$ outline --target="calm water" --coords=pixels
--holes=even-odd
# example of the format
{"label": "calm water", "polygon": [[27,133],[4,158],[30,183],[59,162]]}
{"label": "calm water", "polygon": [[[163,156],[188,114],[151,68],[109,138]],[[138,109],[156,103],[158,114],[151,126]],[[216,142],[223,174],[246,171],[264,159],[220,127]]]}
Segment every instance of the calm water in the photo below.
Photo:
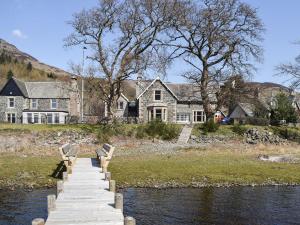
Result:
{"label": "calm water", "polygon": [[[249,187],[219,188],[185,189],[169,189],[165,190],[145,189],[124,189],[123,192],[125,200],[124,214],[136,217],[138,225],[196,225],[200,224],[241,225],[293,225],[300,224],[300,186],[296,187],[257,187],[253,188]],[[46,189],[29,192],[21,191],[12,191],[8,192],[0,191],[0,225],[24,225],[30,224],[32,219],[38,217],[46,217],[46,196],[51,193],[55,193],[55,189]]]}

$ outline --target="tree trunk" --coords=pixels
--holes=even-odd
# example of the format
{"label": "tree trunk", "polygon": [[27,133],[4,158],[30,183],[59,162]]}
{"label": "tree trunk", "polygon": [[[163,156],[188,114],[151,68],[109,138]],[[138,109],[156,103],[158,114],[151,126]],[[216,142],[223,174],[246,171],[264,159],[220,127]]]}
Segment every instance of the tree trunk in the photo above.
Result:
{"label": "tree trunk", "polygon": [[110,100],[106,103],[107,117],[109,120],[112,120],[113,116],[112,109],[112,103]]}
{"label": "tree trunk", "polygon": [[206,117],[206,118],[210,118],[212,115],[212,109],[210,103],[209,95],[208,90],[209,75],[208,68],[206,67],[204,67],[203,70],[201,77],[201,86],[200,88],[203,105],[204,110]]}

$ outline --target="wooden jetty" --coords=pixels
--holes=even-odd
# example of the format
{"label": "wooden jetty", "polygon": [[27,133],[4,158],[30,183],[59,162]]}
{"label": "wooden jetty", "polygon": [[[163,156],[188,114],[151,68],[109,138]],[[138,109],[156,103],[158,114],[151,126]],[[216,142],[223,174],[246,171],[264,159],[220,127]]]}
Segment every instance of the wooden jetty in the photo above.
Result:
{"label": "wooden jetty", "polygon": [[68,168],[69,174],[66,172],[63,173],[63,181],[58,181],[57,186],[57,195],[50,195],[47,197],[48,205],[48,217],[46,222],[41,218],[34,219],[31,225],[125,225],[136,225],[135,218],[129,217],[124,218],[123,211],[123,195],[119,193],[115,193],[116,186],[116,182],[110,179],[111,175],[110,172],[102,172],[106,169],[101,168],[99,161],[93,158],[77,158],[72,168]]}

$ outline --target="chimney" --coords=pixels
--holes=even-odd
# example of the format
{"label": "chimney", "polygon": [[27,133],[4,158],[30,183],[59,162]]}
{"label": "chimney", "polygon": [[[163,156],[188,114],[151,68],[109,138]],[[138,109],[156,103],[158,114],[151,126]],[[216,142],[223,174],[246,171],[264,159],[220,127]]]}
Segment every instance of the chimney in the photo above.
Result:
{"label": "chimney", "polygon": [[138,97],[142,92],[142,75],[140,71],[137,76],[136,87],[136,97]]}

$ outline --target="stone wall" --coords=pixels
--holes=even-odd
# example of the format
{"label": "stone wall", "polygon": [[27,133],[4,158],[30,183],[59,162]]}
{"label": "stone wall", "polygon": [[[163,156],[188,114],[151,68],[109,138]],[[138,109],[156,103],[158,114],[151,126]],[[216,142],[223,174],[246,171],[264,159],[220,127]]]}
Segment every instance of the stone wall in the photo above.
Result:
{"label": "stone wall", "polygon": [[[22,111],[23,109],[26,105],[24,97],[20,96],[0,96],[0,121],[2,122],[6,121],[6,113],[15,113],[16,115],[16,123],[21,123],[22,121]],[[8,108],[8,98],[11,97],[15,98],[15,107],[13,108]]]}
{"label": "stone wall", "polygon": [[[167,108],[167,122],[176,122],[176,109],[177,101],[173,95],[163,86],[161,82],[157,80],[140,98],[139,101],[139,121],[143,122],[147,122],[148,120],[148,107],[154,106],[158,107],[162,106]],[[156,90],[161,90],[162,95],[162,99],[159,101],[155,101],[154,98],[154,91]]]}
{"label": "stone wall", "polygon": [[[31,105],[31,100],[28,101],[30,102],[29,109],[31,110],[52,110],[51,107],[51,99],[37,99],[37,108],[35,109],[32,108]],[[69,111],[69,104],[70,100],[68,99],[57,99],[57,109],[53,110],[56,111]]]}
{"label": "stone wall", "polygon": [[[115,107],[114,112],[115,117],[122,118],[127,118],[128,116],[128,103],[126,99],[122,96],[120,96],[116,103]],[[119,102],[123,102],[123,109],[119,109],[118,106],[121,103]]]}

